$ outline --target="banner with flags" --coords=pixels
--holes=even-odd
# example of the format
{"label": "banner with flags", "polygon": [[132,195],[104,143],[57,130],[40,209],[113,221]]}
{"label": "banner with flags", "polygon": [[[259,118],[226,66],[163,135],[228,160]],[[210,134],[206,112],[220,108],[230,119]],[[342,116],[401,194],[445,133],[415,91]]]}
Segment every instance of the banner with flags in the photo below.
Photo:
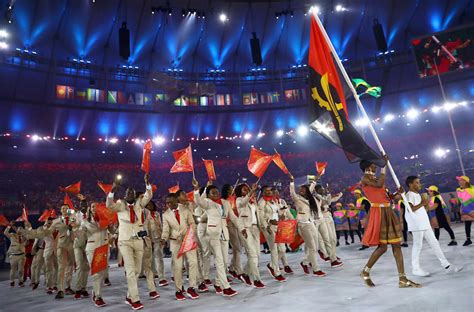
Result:
{"label": "banner with flags", "polygon": [[315,164],[318,175],[319,175],[321,176],[325,174],[325,170],[328,164],[327,162],[317,162],[316,160]]}
{"label": "banner with flags", "polygon": [[273,156],[267,154],[260,151],[255,148],[252,147],[251,150],[249,159],[247,165],[249,171],[253,174],[259,178],[261,178],[267,169],[270,164],[273,160]]}
{"label": "banner with flags", "polygon": [[208,160],[202,159],[204,163],[205,168],[208,175],[209,180],[213,181],[217,180],[214,168],[213,162],[212,160]]}
{"label": "banner with flags", "polygon": [[178,257],[179,258],[185,253],[195,249],[198,247],[197,240],[192,226],[189,226],[182,243],[178,252],[177,258]]}
{"label": "banner with flags", "polygon": [[148,174],[150,170],[150,159],[152,147],[152,143],[150,139],[147,139],[144,145],[143,152],[143,156],[141,166],[141,170]]}
{"label": "banner with flags", "polygon": [[169,188],[168,190],[170,194],[173,193],[175,193],[179,191],[180,189],[179,182],[178,184],[174,186]]}
{"label": "banner with flags", "polygon": [[319,133],[324,137],[344,150],[349,161],[354,162],[364,159],[372,162],[380,166],[384,166],[385,162],[380,155],[370,148],[348,119],[348,113],[346,103],[350,93],[350,86],[345,83],[340,70],[337,66],[336,61],[337,55],[333,55],[329,44],[325,38],[325,31],[319,25],[315,15],[311,15],[310,43],[308,64],[309,66],[309,83],[311,96],[309,102],[310,127]]}
{"label": "banner with flags", "polygon": [[191,146],[190,144],[187,148],[173,152],[173,156],[175,160],[175,164],[173,166],[170,171],[170,173],[191,172],[194,170],[193,163]]}
{"label": "banner with flags", "polygon": [[113,185],[111,184],[106,184],[101,181],[97,181],[97,184],[106,195],[110,193],[112,189]]}
{"label": "banner with flags", "polygon": [[273,156],[273,161],[285,174],[289,174],[289,171],[286,166],[282,159],[280,154],[275,150],[275,154]]}
{"label": "banner with flags", "polygon": [[105,244],[96,248],[94,252],[90,268],[91,269],[90,274],[93,275],[102,271],[106,269],[108,265],[108,244]]}
{"label": "banner with flags", "polygon": [[81,181],[80,181],[65,187],[60,187],[60,191],[62,191],[68,193],[75,194],[79,194],[80,192],[81,185]]}

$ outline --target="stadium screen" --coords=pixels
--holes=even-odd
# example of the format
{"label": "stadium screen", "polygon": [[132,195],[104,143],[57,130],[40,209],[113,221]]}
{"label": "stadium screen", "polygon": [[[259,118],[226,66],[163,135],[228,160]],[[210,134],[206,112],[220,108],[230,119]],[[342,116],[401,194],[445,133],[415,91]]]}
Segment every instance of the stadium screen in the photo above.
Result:
{"label": "stadium screen", "polygon": [[474,45],[472,41],[474,37],[474,25],[470,25],[462,28],[440,32],[419,38],[414,39],[411,41],[416,59],[419,77],[422,78],[436,75],[436,66],[440,74],[474,67]]}

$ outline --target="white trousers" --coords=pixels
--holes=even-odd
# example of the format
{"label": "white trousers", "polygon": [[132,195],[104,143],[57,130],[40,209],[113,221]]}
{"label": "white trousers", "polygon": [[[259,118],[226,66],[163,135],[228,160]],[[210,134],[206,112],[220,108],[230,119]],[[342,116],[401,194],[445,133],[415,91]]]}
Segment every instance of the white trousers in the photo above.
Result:
{"label": "white trousers", "polygon": [[412,231],[413,236],[412,259],[412,270],[421,270],[420,263],[420,256],[423,244],[423,239],[425,239],[428,244],[434,252],[441,264],[444,269],[451,264],[449,262],[446,258],[443,252],[440,247],[438,240],[436,238],[432,229],[421,231]]}

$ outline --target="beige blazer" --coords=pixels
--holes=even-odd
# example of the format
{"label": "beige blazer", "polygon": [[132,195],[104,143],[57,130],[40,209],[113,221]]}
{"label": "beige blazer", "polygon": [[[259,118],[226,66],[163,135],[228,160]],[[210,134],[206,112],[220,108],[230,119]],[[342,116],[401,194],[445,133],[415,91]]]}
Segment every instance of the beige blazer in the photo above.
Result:
{"label": "beige blazer", "polygon": [[149,202],[153,196],[151,184],[146,186],[146,191],[143,196],[136,200],[131,209],[134,209],[135,214],[136,218],[134,223],[130,223],[130,211],[129,204],[125,200],[121,199],[117,200],[117,202],[113,202],[114,195],[113,193],[109,193],[106,200],[106,207],[112,210],[117,212],[119,224],[118,230],[119,234],[118,239],[120,241],[128,240],[136,238],[137,233],[144,230],[144,227],[141,218],[142,211]]}
{"label": "beige blazer", "polygon": [[244,228],[241,221],[235,215],[229,202],[224,200],[222,201],[223,205],[221,205],[207,198],[206,194],[206,190],[201,194],[203,195],[199,195],[199,191],[195,191],[194,194],[195,203],[200,207],[206,211],[207,219],[207,227],[206,231],[209,238],[211,240],[215,239],[229,241],[229,234],[227,224],[227,216],[230,220],[238,229],[240,232]]}
{"label": "beige blazer", "polygon": [[257,220],[256,226],[260,225],[261,221],[259,220],[261,216],[258,212],[258,207],[257,203],[250,203],[250,196],[248,195],[246,196],[237,198],[236,201],[237,208],[239,212],[239,218],[244,228],[251,228],[253,224],[252,219],[252,206],[256,214],[256,222]]}
{"label": "beige blazer", "polygon": [[295,185],[293,181],[290,184],[290,194],[293,201],[298,214],[297,215],[297,220],[300,222],[309,222],[313,221],[311,215],[311,213],[309,205],[309,201],[300,195],[296,193],[295,189]]}
{"label": "beige blazer", "polygon": [[163,214],[163,228],[161,238],[165,240],[171,239],[172,240],[182,241],[186,233],[189,226],[195,226],[194,219],[190,210],[182,205],[178,205],[178,211],[180,218],[180,223],[176,218],[175,213],[172,209],[167,209]]}
{"label": "beige blazer", "polygon": [[23,235],[21,231],[19,230],[15,233],[10,233],[11,226],[7,226],[4,232],[4,234],[10,241],[10,246],[8,250],[8,254],[12,255],[19,254],[24,254],[25,252],[25,245],[27,241],[27,238]]}
{"label": "beige blazer", "polygon": [[[261,219],[260,228],[263,230],[267,228],[270,220],[274,220],[278,221],[279,215],[279,208],[278,204],[274,201],[267,201],[262,198],[258,201],[258,208],[259,206],[258,212],[260,215],[260,221]],[[275,212],[276,216],[274,216],[274,212]]]}
{"label": "beige blazer", "polygon": [[[72,248],[74,239],[73,231],[69,230],[69,228],[64,217],[60,216],[54,220],[52,225],[49,231],[54,232],[52,231],[57,230],[59,234],[58,233],[57,240],[57,247],[60,248]],[[70,220],[74,219],[71,215]]]}
{"label": "beige blazer", "polygon": [[86,242],[85,250],[88,251],[94,250],[99,247],[105,244],[108,244],[108,240],[107,229],[101,229],[98,224],[93,218],[90,222],[86,219],[81,222],[80,228],[83,232],[87,239]]}

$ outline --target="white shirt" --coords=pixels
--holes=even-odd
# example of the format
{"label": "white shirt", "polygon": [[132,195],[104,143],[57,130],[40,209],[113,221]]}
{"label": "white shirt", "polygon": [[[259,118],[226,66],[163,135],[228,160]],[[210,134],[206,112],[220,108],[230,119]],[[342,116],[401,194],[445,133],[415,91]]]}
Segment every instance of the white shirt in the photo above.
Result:
{"label": "white shirt", "polygon": [[[422,207],[413,212],[410,206],[406,209],[405,217],[408,227],[408,231],[423,231],[431,229],[431,224],[430,226],[429,218],[427,212],[424,207]],[[415,206],[421,203],[422,199],[420,194],[410,191],[406,193],[409,203]]]}
{"label": "white shirt", "polygon": [[252,225],[257,225],[258,221],[257,219],[257,215],[256,204],[252,203],[249,203],[251,209],[252,217],[251,216],[252,221]]}

